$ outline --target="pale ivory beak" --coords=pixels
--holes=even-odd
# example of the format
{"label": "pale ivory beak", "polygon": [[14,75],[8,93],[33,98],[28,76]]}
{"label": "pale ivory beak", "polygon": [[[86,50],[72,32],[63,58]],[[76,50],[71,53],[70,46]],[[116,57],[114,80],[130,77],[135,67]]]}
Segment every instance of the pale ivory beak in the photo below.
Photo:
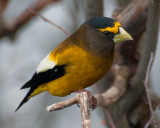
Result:
{"label": "pale ivory beak", "polygon": [[113,39],[114,43],[123,42],[121,41],[126,41],[133,40],[133,38],[121,27],[119,27],[119,33],[115,35]]}

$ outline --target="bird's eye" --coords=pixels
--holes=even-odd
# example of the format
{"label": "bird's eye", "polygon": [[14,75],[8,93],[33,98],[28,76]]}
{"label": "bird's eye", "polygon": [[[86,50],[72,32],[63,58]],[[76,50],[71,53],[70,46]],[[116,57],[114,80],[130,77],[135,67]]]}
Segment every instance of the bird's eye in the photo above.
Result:
{"label": "bird's eye", "polygon": [[104,32],[105,35],[109,35],[110,33],[107,31]]}
{"label": "bird's eye", "polygon": [[55,69],[55,72],[57,72],[57,69]]}

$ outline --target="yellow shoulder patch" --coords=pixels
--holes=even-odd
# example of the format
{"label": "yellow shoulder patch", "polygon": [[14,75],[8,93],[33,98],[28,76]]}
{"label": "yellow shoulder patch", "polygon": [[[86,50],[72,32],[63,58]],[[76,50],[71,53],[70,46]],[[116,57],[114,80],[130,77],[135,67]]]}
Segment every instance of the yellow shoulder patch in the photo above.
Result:
{"label": "yellow shoulder patch", "polygon": [[97,30],[100,30],[102,32],[107,31],[111,32],[115,34],[119,33],[118,32],[118,30],[121,25],[117,20],[115,23],[114,21],[114,26],[112,27],[108,27],[100,29]]}

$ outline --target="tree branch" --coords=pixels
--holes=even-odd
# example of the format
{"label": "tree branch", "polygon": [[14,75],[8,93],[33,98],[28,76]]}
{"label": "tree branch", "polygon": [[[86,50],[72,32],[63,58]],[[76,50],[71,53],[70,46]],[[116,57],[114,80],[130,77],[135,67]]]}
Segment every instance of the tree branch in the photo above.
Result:
{"label": "tree branch", "polygon": [[157,128],[158,127],[157,124],[154,114],[153,107],[152,105],[150,96],[148,86],[149,76],[150,72],[153,62],[154,58],[153,53],[152,51],[150,57],[149,62],[147,67],[146,76],[144,81],[144,85],[146,93],[147,99],[148,99],[149,107],[153,120],[154,126],[154,128]]}
{"label": "tree branch", "polygon": [[43,16],[39,13],[31,9],[28,9],[27,11],[42,18],[43,20],[51,24],[56,27],[62,31],[67,35],[68,35],[69,37],[70,33],[62,27],[49,20]]}
{"label": "tree branch", "polygon": [[79,95],[77,94],[74,98],[68,99],[68,100],[53,104],[47,107],[47,111],[50,112],[60,110],[71,106],[78,103],[79,101]]}
{"label": "tree branch", "polygon": [[[26,12],[28,11],[23,11],[21,15],[18,16],[20,17],[17,17],[15,21],[10,25],[6,24],[5,25],[4,21],[2,25],[0,25],[1,26],[3,27],[0,27],[0,38],[4,37],[5,36],[11,37],[13,38],[17,31],[29,21],[34,15],[34,14]],[[30,7],[29,8],[36,11],[37,12],[39,11],[48,5],[49,3],[59,1],[57,0],[38,0]]]}
{"label": "tree branch", "polygon": [[56,111],[64,108],[69,107],[72,105],[77,104],[80,106],[81,110],[81,114],[82,122],[81,121],[82,128],[90,128],[91,123],[90,118],[90,107],[92,110],[92,101],[93,103],[92,99],[87,92],[82,92],[78,94],[73,98],[65,101],[54,104],[51,105],[47,107],[47,111],[52,112],[52,111]]}
{"label": "tree branch", "polygon": [[81,93],[80,93],[79,97],[80,101],[79,99],[79,104],[81,109],[81,113],[82,123],[81,122],[82,128],[90,128],[91,123],[90,116],[90,107],[91,105],[88,93],[84,92],[83,92]]}

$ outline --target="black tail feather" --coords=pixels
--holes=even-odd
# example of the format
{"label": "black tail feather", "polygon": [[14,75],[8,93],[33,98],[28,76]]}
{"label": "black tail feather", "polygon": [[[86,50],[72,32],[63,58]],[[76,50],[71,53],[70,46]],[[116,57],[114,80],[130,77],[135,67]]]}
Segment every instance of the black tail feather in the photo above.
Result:
{"label": "black tail feather", "polygon": [[34,90],[32,87],[27,94],[21,102],[15,111],[15,112],[25,103],[29,100],[29,97]]}
{"label": "black tail feather", "polygon": [[[52,68],[53,69],[48,69],[47,71],[38,73],[34,73],[34,74],[31,79],[32,80],[30,80],[21,87],[21,89],[30,88],[29,92],[27,94],[20,104],[15,111],[16,111],[25,103],[29,100],[29,97],[32,93],[39,85],[52,81],[61,77],[65,75],[65,68],[67,65],[65,64],[63,65],[57,65]],[[55,72],[55,70],[58,70],[58,72]]]}
{"label": "black tail feather", "polygon": [[29,81],[24,84],[20,89],[24,89],[29,88],[32,86],[31,81],[30,79]]}

